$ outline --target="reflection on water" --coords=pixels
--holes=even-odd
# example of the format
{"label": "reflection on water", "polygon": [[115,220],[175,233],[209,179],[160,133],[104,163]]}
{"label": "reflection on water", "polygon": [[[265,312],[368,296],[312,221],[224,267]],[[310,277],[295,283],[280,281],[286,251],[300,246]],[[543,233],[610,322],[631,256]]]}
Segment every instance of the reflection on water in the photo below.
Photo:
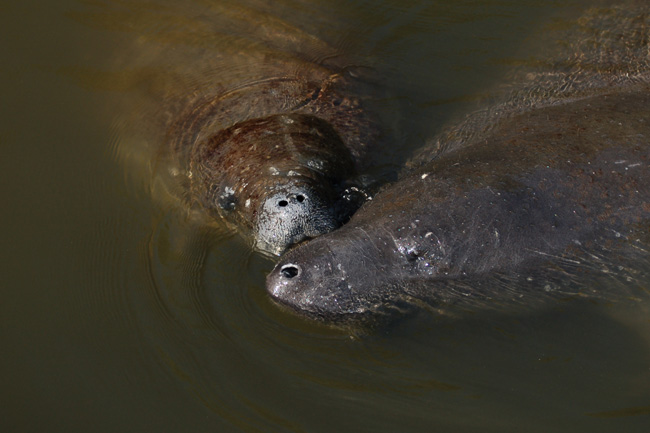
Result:
{"label": "reflection on water", "polygon": [[270,71],[259,67],[261,58],[273,58],[264,68],[276,68],[288,62],[306,68],[313,60],[342,61],[369,68],[387,93],[383,101],[394,136],[394,146],[380,151],[389,170],[505,75],[509,66],[531,58],[521,47],[538,36],[543,22],[562,23],[559,19],[573,13],[579,2],[532,1],[304,1],[237,1],[120,0],[79,2],[69,1],[3,6],[0,30],[9,55],[0,69],[4,103],[0,123],[4,238],[0,273],[3,277],[0,323],[3,431],[276,431],[299,432],[364,431],[646,431],[650,398],[650,326],[647,306],[567,303],[546,311],[447,318],[424,313],[372,332],[332,329],[306,322],[275,307],[264,293],[263,281],[273,263],[250,252],[241,238],[183,208],[154,156],[163,133],[159,128],[197,89],[259,78]]}

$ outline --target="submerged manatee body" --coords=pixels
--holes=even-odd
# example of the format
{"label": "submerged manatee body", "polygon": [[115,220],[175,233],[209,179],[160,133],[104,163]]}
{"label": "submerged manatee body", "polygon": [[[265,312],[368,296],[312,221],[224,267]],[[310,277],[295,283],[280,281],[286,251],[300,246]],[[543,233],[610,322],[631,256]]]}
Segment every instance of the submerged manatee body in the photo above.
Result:
{"label": "submerged manatee body", "polygon": [[159,13],[148,9],[129,20],[130,25],[142,27],[134,43],[133,54],[124,60],[120,81],[131,85],[128,91],[139,94],[127,111],[146,146],[152,147],[156,163],[154,176],[168,197],[180,199],[187,208],[198,209],[244,235],[256,249],[269,254],[279,254],[296,242],[328,232],[347,220],[365,198],[360,173],[368,167],[370,151],[382,135],[375,102],[384,86],[377,84],[369,69],[318,37],[334,25],[320,15],[317,23],[310,22],[309,14],[320,14],[318,10],[262,3],[248,4],[189,2]]}
{"label": "submerged manatee body", "polygon": [[[453,304],[468,308],[517,303],[532,304],[543,298],[562,296],[600,296],[590,284],[599,276],[638,285],[639,292],[624,294],[629,297],[639,297],[650,273],[641,265],[648,261],[650,210],[650,86],[645,69],[621,82],[612,74],[614,85],[589,90],[576,97],[561,99],[499,118],[484,135],[443,155],[388,188],[362,207],[343,228],[289,251],[267,278],[267,290],[275,300],[302,314],[329,321],[345,320],[398,310],[405,306],[424,304],[441,310]],[[647,54],[648,38],[642,39]]]}
{"label": "submerged manatee body", "polygon": [[[358,97],[354,97],[354,77],[344,72],[331,74],[321,83],[314,83],[300,77],[267,79],[228,95],[199,101],[172,128],[172,135],[179,137],[172,141],[172,151],[184,164],[184,172],[188,173],[188,189],[191,199],[198,202],[209,213],[232,224],[242,233],[250,236],[254,247],[263,252],[278,255],[297,242],[326,233],[340,226],[361,203],[363,197],[355,183],[355,179],[370,146],[377,139],[379,128],[374,119],[361,106]],[[240,117],[224,124],[223,113],[231,117],[244,110]]]}

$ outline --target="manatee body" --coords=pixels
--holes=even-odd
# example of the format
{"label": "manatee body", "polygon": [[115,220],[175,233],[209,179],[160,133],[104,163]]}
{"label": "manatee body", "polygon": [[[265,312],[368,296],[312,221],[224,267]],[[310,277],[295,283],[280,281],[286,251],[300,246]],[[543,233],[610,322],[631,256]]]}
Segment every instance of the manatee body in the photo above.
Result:
{"label": "manatee body", "polygon": [[[129,52],[118,59],[119,81],[129,92],[124,121],[147,153],[153,156],[153,176],[164,196],[180,200],[185,208],[196,209],[244,235],[256,249],[269,254],[280,254],[292,243],[330,231],[346,220],[365,198],[358,181],[369,164],[370,152],[382,135],[375,101],[382,96],[383,88],[371,74],[372,69],[360,65],[351,55],[334,48],[320,37],[333,26],[320,11],[297,6],[260,3],[189,2],[170,6],[163,14],[148,9],[134,10],[128,21],[136,34]],[[319,14],[318,23],[309,23],[309,13]],[[136,153],[125,141],[125,154]]]}
{"label": "manatee body", "polygon": [[[371,202],[365,204],[344,227],[288,252],[267,278],[267,290],[276,301],[306,315],[331,321],[399,312],[418,304],[439,310],[510,306],[514,303],[533,306],[550,298],[584,296],[614,299],[642,297],[650,275],[648,264],[650,201],[650,33],[650,6],[644,1],[605,2],[535,40],[541,54],[512,73],[513,80],[499,87],[503,93],[443,132],[427,148],[429,161],[377,195]],[[426,161],[425,151],[416,160]]]}
{"label": "manatee body", "polygon": [[528,303],[551,295],[598,295],[579,283],[581,277],[591,278],[596,273],[628,279],[640,277],[625,265],[630,262],[647,263],[650,214],[650,87],[645,84],[527,112],[501,121],[483,141],[440,157],[382,192],[358,211],[347,226],[288,252],[267,278],[267,290],[276,301],[304,314],[327,320],[343,320],[391,310],[404,304],[425,303],[440,309],[453,304],[486,306],[512,302]]}
{"label": "manatee body", "polygon": [[358,171],[363,167],[368,148],[378,139],[379,127],[372,115],[362,107],[359,96],[355,96],[355,77],[344,71],[332,72],[321,83],[309,81],[309,73],[305,77],[281,78],[273,77],[226,94],[200,100],[192,105],[171,128],[171,154],[183,163],[183,172],[187,174],[187,189],[191,200],[197,202],[210,214],[229,223],[243,234],[251,237],[254,248],[265,253],[279,255],[294,243],[326,233],[340,226],[359,206],[365,197],[356,182]]}

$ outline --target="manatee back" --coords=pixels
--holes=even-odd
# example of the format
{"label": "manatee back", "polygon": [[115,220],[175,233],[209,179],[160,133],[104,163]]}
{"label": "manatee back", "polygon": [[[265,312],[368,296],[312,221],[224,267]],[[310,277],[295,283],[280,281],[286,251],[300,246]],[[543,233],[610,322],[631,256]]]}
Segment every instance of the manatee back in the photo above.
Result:
{"label": "manatee back", "polygon": [[604,0],[595,2],[587,10],[546,25],[535,34],[535,40],[524,42],[520,53],[505,82],[486,90],[484,97],[478,100],[476,104],[430,140],[406,163],[409,169],[419,166],[442,154],[473,143],[490,134],[493,127],[503,119],[534,109],[610,92],[615,88],[623,88],[650,81],[650,4],[643,0],[636,0],[620,2]]}

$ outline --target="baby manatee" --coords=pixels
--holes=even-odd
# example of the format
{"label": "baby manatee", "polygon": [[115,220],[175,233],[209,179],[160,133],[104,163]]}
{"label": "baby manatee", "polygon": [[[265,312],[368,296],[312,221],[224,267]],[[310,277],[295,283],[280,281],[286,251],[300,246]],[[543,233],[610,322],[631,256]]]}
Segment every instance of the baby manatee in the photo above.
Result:
{"label": "baby manatee", "polygon": [[404,305],[425,304],[441,310],[453,305],[469,308],[515,303],[531,304],[550,296],[608,296],[590,291],[596,276],[629,282],[640,278],[643,287],[643,270],[635,266],[648,260],[650,209],[650,88],[646,83],[607,93],[533,110],[502,120],[484,140],[442,156],[378,194],[355,214],[347,225],[287,252],[267,279],[267,290],[275,301],[308,316],[328,321],[342,321],[394,311]]}

